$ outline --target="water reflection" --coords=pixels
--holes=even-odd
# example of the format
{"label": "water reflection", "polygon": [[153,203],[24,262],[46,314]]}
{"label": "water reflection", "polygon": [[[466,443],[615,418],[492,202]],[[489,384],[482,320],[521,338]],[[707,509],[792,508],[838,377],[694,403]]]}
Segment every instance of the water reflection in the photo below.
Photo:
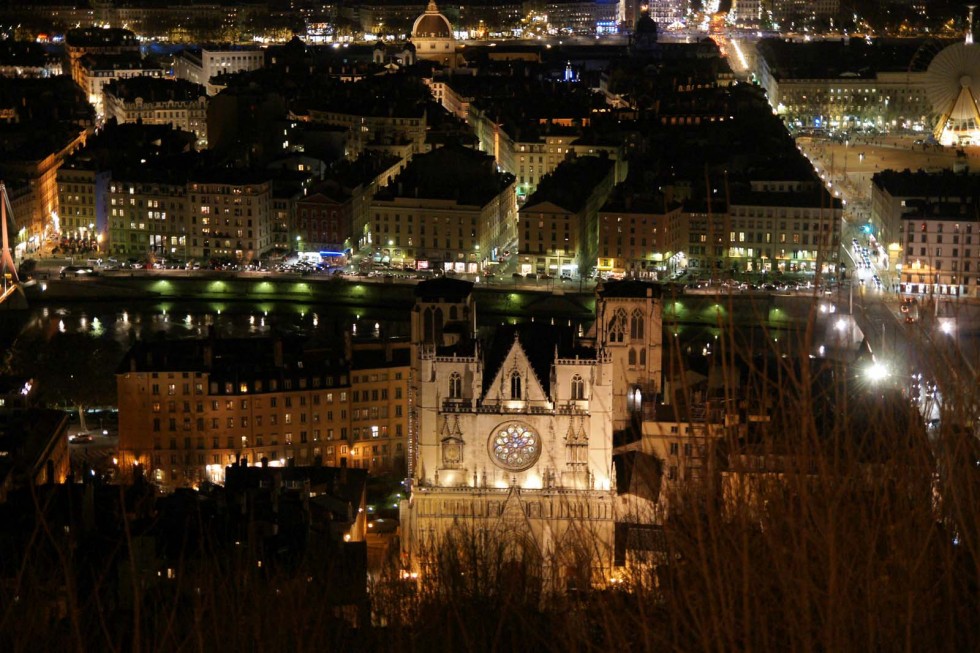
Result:
{"label": "water reflection", "polygon": [[[370,310],[359,307],[356,311],[342,307],[308,304],[201,302],[148,302],[108,303],[49,305],[32,308],[20,332],[42,334],[50,337],[57,333],[83,333],[95,339],[113,339],[126,349],[137,340],[162,337],[173,338],[188,338],[205,337],[213,329],[216,335],[223,337],[247,337],[281,333],[334,338],[359,319],[368,320],[373,329],[366,330],[365,334],[409,336],[408,311],[391,309]],[[330,315],[326,320],[321,314]]]}

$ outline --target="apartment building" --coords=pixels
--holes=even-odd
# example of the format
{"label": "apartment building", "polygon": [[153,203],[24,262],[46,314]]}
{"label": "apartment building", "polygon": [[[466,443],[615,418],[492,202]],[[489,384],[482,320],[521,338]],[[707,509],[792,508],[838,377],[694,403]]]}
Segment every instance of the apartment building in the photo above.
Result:
{"label": "apartment building", "polygon": [[[614,183],[625,181],[628,171],[624,142],[608,142],[594,138],[588,133],[589,119],[570,117],[543,118],[525,125],[519,125],[490,113],[487,107],[469,101],[467,119],[479,142],[480,150],[493,156],[500,167],[516,177],[518,201],[522,202],[535,192],[539,183],[569,156],[605,156],[614,162]],[[447,87],[452,86],[456,80],[450,80],[445,83]],[[475,83],[468,80],[467,85]]]}
{"label": "apartment building", "polygon": [[142,76],[161,78],[165,77],[166,71],[162,64],[151,58],[142,58],[138,53],[134,55],[127,54],[121,55],[87,55],[80,60],[79,65],[80,85],[85,92],[89,101],[94,107],[97,114],[104,115],[105,110],[104,101],[104,87],[112,81]]}
{"label": "apartment building", "polygon": [[573,157],[559,165],[552,173],[543,179],[534,194],[530,196],[519,211],[518,228],[518,271],[524,274],[547,274],[554,276],[561,274],[588,274],[596,267],[599,236],[598,213],[613,189],[615,165],[610,159],[597,157]]}
{"label": "apartment building", "polygon": [[65,163],[57,170],[57,179],[60,231],[62,235],[78,239],[105,238],[108,228],[108,188],[111,175],[109,171],[102,171],[89,167]]}
{"label": "apartment building", "polygon": [[116,374],[119,401],[120,467],[128,471],[138,464],[154,482],[168,489],[193,486],[205,481],[222,483],[225,467],[238,464],[281,466],[318,464],[399,473],[403,472],[408,413],[409,350],[406,344],[369,339],[333,349],[322,349],[294,338],[210,339],[137,343],[126,355]]}
{"label": "apartment building", "polygon": [[119,123],[138,122],[145,124],[169,124],[180,130],[193,133],[197,139],[196,145],[198,149],[207,149],[207,96],[204,86],[180,80],[173,81],[151,76],[140,76],[131,78],[115,80],[103,86],[103,107],[106,120],[115,118]]}
{"label": "apartment building", "polygon": [[447,146],[413,158],[410,164],[386,187],[378,191],[371,204],[372,221],[361,249],[372,253],[375,262],[399,267],[406,266],[418,269],[439,269],[461,273],[479,273],[497,261],[505,248],[516,239],[515,226],[516,205],[513,176],[496,171],[492,158],[461,146]]}
{"label": "apartment building", "polygon": [[923,202],[914,207],[909,206],[902,218],[901,238],[900,242],[904,256],[900,268],[900,292],[915,295],[980,296],[980,219],[974,207],[964,203],[933,203]]}
{"label": "apartment building", "polygon": [[688,241],[686,229],[687,223],[682,216],[682,204],[668,202],[662,194],[641,196],[625,191],[613,196],[601,209],[598,216],[599,225],[597,270],[600,275],[625,276],[644,279],[662,279],[676,272],[685,260]]}
{"label": "apartment building", "polygon": [[207,172],[195,172],[187,185],[189,223],[190,256],[205,259],[217,258],[221,259],[252,260],[263,256],[272,249],[274,220],[272,197],[272,183],[268,175],[233,169],[224,169]]}
{"label": "apartment building", "polygon": [[189,211],[186,180],[181,173],[157,169],[156,173],[144,172],[135,172],[119,174],[108,182],[109,234],[107,252],[120,257],[187,260],[195,255],[188,247],[189,223]]}
{"label": "apartment building", "polygon": [[139,42],[134,32],[126,29],[115,28],[105,29],[98,27],[83,27],[69,30],[65,35],[65,53],[68,60],[71,78],[83,88],[86,88],[82,71],[82,58],[88,55],[118,55],[127,54],[138,58],[140,51]]}
{"label": "apartment building", "polygon": [[242,48],[230,46],[206,46],[199,49],[193,48],[184,50],[174,61],[174,76],[178,79],[203,86],[209,96],[217,93],[220,89],[210,83],[213,77],[227,73],[245,72],[260,69],[265,66],[265,51],[257,48]]}

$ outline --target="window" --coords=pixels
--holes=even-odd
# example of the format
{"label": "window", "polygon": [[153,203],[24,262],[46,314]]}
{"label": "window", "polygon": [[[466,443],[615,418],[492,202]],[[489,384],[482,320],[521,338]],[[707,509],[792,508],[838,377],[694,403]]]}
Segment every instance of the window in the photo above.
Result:
{"label": "window", "polygon": [[624,341],[627,321],[627,316],[624,309],[618,309],[609,324],[609,341],[620,343]]}
{"label": "window", "polygon": [[511,375],[510,381],[511,399],[522,399],[522,380],[519,372],[515,370]]}
{"label": "window", "polygon": [[580,375],[575,375],[572,380],[571,385],[571,398],[574,400],[584,400],[584,381]]}
{"label": "window", "polygon": [[461,375],[457,372],[453,372],[450,377],[449,386],[450,384],[449,393],[449,397],[452,399],[457,399],[461,398]]}
{"label": "window", "polygon": [[630,324],[630,338],[633,340],[643,339],[644,335],[644,318],[642,312],[638,309],[633,312]]}

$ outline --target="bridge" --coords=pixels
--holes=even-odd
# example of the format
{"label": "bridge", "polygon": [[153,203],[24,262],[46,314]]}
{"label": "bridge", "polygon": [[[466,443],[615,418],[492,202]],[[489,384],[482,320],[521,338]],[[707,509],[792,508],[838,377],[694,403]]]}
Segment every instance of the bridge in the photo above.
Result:
{"label": "bridge", "polygon": [[10,225],[13,221],[13,213],[6,187],[4,183],[0,181],[0,234],[2,234],[2,254],[0,254],[0,294],[0,312],[27,308],[27,302],[21,286],[16,267],[11,253],[12,249],[9,237]]}

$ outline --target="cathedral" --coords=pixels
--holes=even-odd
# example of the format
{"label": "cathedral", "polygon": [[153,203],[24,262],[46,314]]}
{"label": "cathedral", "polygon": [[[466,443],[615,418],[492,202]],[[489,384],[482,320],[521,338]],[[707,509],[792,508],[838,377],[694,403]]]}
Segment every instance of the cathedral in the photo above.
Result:
{"label": "cathedral", "polygon": [[487,337],[478,337],[471,283],[445,278],[418,284],[412,318],[413,362],[413,403],[410,416],[410,498],[402,504],[402,553],[406,568],[424,576],[447,541],[499,551],[520,560],[522,577],[534,579],[542,592],[606,584],[614,575],[614,538],[617,497],[613,455],[614,423],[625,422],[641,391],[657,384],[638,383],[640,355],[646,369],[659,371],[659,298],[646,283],[630,292],[616,291],[608,311],[600,294],[599,318],[610,322],[583,337],[576,328],[537,323],[496,327]]}

